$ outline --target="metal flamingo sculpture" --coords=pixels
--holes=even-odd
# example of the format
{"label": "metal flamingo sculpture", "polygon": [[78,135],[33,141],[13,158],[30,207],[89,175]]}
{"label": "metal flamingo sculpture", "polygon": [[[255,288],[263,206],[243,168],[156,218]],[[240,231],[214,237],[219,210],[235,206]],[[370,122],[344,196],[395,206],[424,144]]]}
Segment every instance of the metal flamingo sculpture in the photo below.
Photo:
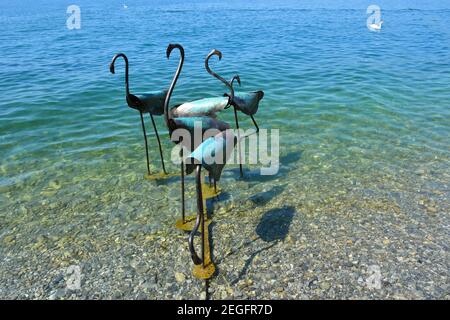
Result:
{"label": "metal flamingo sculpture", "polygon": [[235,92],[233,85],[233,82],[236,80],[240,86],[241,82],[239,75],[234,76],[229,83],[223,78],[213,71],[211,69],[209,66],[209,60],[213,55],[217,55],[221,61],[222,55],[220,51],[213,49],[208,55],[205,61],[205,67],[208,73],[222,82],[230,88],[231,96],[225,95],[229,97],[228,105],[224,108],[226,109],[230,107],[228,106],[233,106],[240,111],[250,116],[256,128],[257,132],[260,130],[253,116],[257,112],[259,105],[260,100],[264,97],[264,91],[246,92]]}
{"label": "metal flamingo sculpture", "polygon": [[[189,174],[195,170],[196,180],[197,204],[197,215],[195,225],[192,230],[189,237],[189,247],[192,259],[195,265],[193,273],[197,278],[204,279],[209,279],[215,273],[215,267],[211,259],[208,235],[208,228],[210,220],[207,221],[206,204],[203,197],[201,183],[201,173],[202,167],[206,169],[215,180],[219,180],[223,169],[238,140],[231,131],[225,131],[207,139],[190,154],[186,161],[186,173]],[[201,231],[201,258],[197,253],[195,249],[194,240],[195,235],[198,231],[200,227]]]}
{"label": "metal flamingo sculpture", "polygon": [[[178,49],[180,53],[180,58],[178,66],[168,91],[164,103],[164,117],[172,141],[176,143],[180,143],[190,151],[195,150],[198,145],[196,145],[198,139],[190,139],[192,144],[188,145],[181,140],[175,141],[172,140],[173,132],[178,129],[186,129],[193,136],[196,130],[196,124],[200,123],[202,127],[202,137],[205,130],[214,129],[221,131],[223,131],[230,128],[229,124],[223,121],[213,118],[205,116],[183,117],[174,117],[175,112],[179,107],[175,107],[169,110],[170,99],[182,69],[184,62],[184,50],[182,46],[178,44],[169,44],[166,51],[167,58],[170,58],[171,53],[174,49]],[[181,185],[182,219],[177,223],[177,227],[182,229],[185,228],[186,217],[185,216],[185,204],[184,197],[185,193],[184,186],[184,173],[183,148],[181,148]],[[195,101],[190,103],[195,104]]]}
{"label": "metal flamingo sculpture", "polygon": [[119,53],[114,56],[110,65],[110,72],[115,75],[115,63],[118,58],[123,58],[125,62],[125,76],[126,96],[126,100],[129,107],[138,110],[140,114],[142,128],[144,137],[147,166],[147,177],[151,178],[150,171],[150,166],[147,137],[144,121],[143,113],[149,113],[156,136],[158,144],[161,162],[164,175],[168,175],[165,167],[162,149],[160,139],[153,116],[154,115],[162,115],[164,112],[163,105],[164,107],[164,101],[167,91],[159,91],[136,95],[130,93],[129,84],[129,64],[127,56],[123,53]]}
{"label": "metal flamingo sculpture", "polygon": [[[233,106],[234,111],[235,123],[238,134],[238,148],[239,158],[240,176],[243,177],[242,158],[241,152],[239,124],[237,110],[239,110],[244,113],[250,116],[256,129],[256,133],[259,133],[259,128],[253,116],[257,111],[259,105],[259,101],[263,98],[265,92],[261,91],[257,91],[255,92],[235,94],[231,100],[230,106]],[[238,84],[241,85],[241,81],[239,75],[234,75],[230,82],[231,87],[234,88],[233,84],[236,80]],[[235,93],[234,89],[233,88],[233,93]],[[225,107],[228,108],[229,106]]]}
{"label": "metal flamingo sculpture", "polygon": [[[235,95],[233,100],[242,101],[239,105],[235,102],[231,102],[234,107],[250,116],[254,125],[256,129],[256,133],[260,132],[259,131],[259,127],[256,122],[253,116],[256,112],[259,105],[259,101],[265,96],[263,91],[252,92],[248,100],[241,94],[239,97]],[[233,84],[235,80],[237,81],[240,87],[241,83],[239,75],[235,75],[230,81],[231,86],[234,88]],[[235,117],[236,122],[238,122],[236,112]],[[238,130],[239,129],[238,124],[236,124]],[[244,111],[241,110],[246,110]]]}

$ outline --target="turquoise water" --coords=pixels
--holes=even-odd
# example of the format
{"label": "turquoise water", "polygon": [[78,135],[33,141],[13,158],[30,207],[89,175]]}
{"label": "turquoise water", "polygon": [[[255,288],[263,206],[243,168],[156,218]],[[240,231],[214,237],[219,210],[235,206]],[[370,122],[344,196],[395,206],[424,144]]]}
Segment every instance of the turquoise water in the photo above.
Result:
{"label": "turquoise water", "polygon": [[[387,196],[398,192],[426,202],[414,214],[426,209],[429,201],[441,213],[448,212],[450,113],[450,10],[438,1],[430,11],[380,3],[384,24],[381,32],[370,32],[366,27],[366,4],[322,6],[315,4],[303,5],[287,2],[277,5],[261,1],[253,6],[243,3],[197,2],[191,6],[180,2],[146,4],[132,1],[125,10],[122,1],[92,2],[80,1],[82,23],[80,30],[67,30],[66,25],[68,2],[24,2],[0,3],[0,89],[0,198],[1,236],[14,235],[14,244],[30,249],[39,235],[53,235],[56,242],[75,229],[77,235],[99,232],[105,241],[134,232],[169,232],[174,218],[178,216],[178,180],[158,183],[143,180],[145,161],[139,115],[125,104],[122,63],[116,63],[116,76],[109,73],[108,65],[114,53],[125,52],[130,60],[131,92],[168,88],[178,61],[176,56],[168,61],[164,54],[168,43],[179,42],[186,48],[186,64],[172,99],[172,103],[222,94],[223,87],[204,71],[203,59],[212,48],[222,50],[223,60],[214,64],[215,70],[227,78],[238,72],[245,90],[265,90],[265,96],[256,117],[260,127],[280,129],[281,169],[278,176],[239,181],[236,166],[227,167],[222,186],[236,204],[245,203],[251,196],[282,186],[272,201],[249,213],[255,216],[277,204],[287,204],[306,214],[323,214],[352,208],[357,202],[386,213],[398,208],[398,204],[383,202],[382,197],[370,202],[364,196],[371,192]],[[167,158],[172,147],[160,116],[157,120]],[[153,133],[149,130],[153,171],[159,169],[159,161]],[[258,166],[252,166],[248,176],[254,176]],[[242,125],[250,128],[252,122],[242,119]],[[232,122],[232,113],[220,117]],[[171,163],[168,168],[174,172],[178,168]]]}

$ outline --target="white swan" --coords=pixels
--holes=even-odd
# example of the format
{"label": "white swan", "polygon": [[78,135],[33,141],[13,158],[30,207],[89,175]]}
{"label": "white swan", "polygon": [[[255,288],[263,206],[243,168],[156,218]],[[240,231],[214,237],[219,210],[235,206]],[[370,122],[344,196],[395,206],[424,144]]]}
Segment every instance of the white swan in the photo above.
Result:
{"label": "white swan", "polygon": [[378,31],[382,29],[381,28],[383,21],[380,21],[378,24],[376,23],[371,24],[368,26],[370,30],[374,31]]}

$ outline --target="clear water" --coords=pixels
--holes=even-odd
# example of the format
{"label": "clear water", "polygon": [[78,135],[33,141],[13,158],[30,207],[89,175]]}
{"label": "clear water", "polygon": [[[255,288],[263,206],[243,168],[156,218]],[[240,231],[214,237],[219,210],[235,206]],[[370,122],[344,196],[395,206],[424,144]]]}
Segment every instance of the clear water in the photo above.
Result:
{"label": "clear water", "polygon": [[[222,94],[223,88],[204,71],[203,59],[213,47],[221,50],[224,58],[213,66],[228,78],[237,72],[241,77],[244,89],[266,91],[256,118],[262,128],[279,128],[281,135],[281,171],[276,177],[239,181],[236,166],[228,167],[222,185],[236,206],[261,192],[275,190],[272,201],[247,214],[257,216],[275,204],[287,204],[306,214],[326,214],[330,199],[336,210],[344,211],[360,201],[386,212],[399,205],[390,203],[382,207],[378,201],[369,202],[365,197],[370,191],[386,197],[394,193],[433,199],[441,212],[447,212],[448,206],[443,195],[448,194],[450,142],[450,9],[440,2],[408,10],[408,5],[380,3],[384,24],[381,32],[368,32],[364,2],[339,3],[327,2],[306,4],[257,2],[254,6],[243,2],[199,2],[189,5],[181,1],[159,2],[130,1],[125,11],[122,1],[80,1],[82,25],[80,30],[67,30],[66,25],[68,1],[0,1],[0,24],[0,199],[1,235],[15,234],[17,243],[27,247],[40,234],[67,236],[67,231],[92,232],[111,238],[139,230],[151,233],[172,228],[173,219],[178,216],[178,182],[155,183],[141,179],[146,169],[139,115],[125,104],[122,63],[117,63],[117,75],[109,74],[108,65],[114,53],[125,52],[130,60],[131,91],[157,90],[168,87],[177,63],[177,54],[169,62],[165,57],[165,48],[170,41],[183,44],[186,51],[186,63],[172,102]],[[166,159],[171,146],[162,119],[156,121],[162,133]],[[159,170],[155,141],[150,129],[152,169]],[[230,112],[222,117],[232,122]],[[102,213],[110,218],[97,220]],[[243,125],[250,127],[251,122],[242,120]],[[259,167],[252,166],[250,176]],[[168,169],[178,171],[172,163]],[[97,231],[88,229],[95,224]]]}

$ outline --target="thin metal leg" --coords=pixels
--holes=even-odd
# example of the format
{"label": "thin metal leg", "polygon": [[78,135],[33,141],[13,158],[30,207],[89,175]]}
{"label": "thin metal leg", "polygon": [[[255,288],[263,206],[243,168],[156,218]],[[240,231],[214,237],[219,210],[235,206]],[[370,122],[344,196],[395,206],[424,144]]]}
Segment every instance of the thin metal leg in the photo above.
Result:
{"label": "thin metal leg", "polygon": [[241,179],[243,176],[242,160],[241,149],[240,136],[238,119],[236,107],[234,106],[233,105],[234,110],[234,114],[235,118],[236,127],[238,134],[237,138],[238,140],[238,145],[239,161],[240,173]]}
{"label": "thin metal leg", "polygon": [[[208,227],[210,221],[207,217],[206,206],[206,202],[203,197],[202,190],[202,186],[201,165],[197,164],[195,173],[196,177],[197,205],[197,215],[195,225],[189,236],[189,248],[193,262],[194,262],[193,275],[200,279],[210,279],[215,273],[216,269],[211,259],[211,251],[208,233],[209,232]],[[201,258],[196,254],[194,243],[194,237],[201,227]]]}
{"label": "thin metal leg", "polygon": [[149,112],[150,117],[153,125],[154,130],[156,135],[159,148],[160,157],[164,174],[168,174],[167,173],[165,166],[162,149],[160,138],[158,133],[156,125],[152,114]]}
{"label": "thin metal leg", "polygon": [[197,176],[198,176],[197,188],[198,196],[197,195],[198,206],[200,210],[201,218],[201,248],[202,262],[204,268],[205,266],[205,218],[204,214],[205,214],[203,206],[203,201],[201,183],[201,173],[200,175],[201,170],[201,166],[197,166],[196,171],[198,172]]}
{"label": "thin metal leg", "polygon": [[209,291],[209,279],[206,279],[205,282],[205,300],[210,300]]}
{"label": "thin metal leg", "polygon": [[256,127],[256,133],[260,132],[259,131],[259,128],[253,116],[254,115],[250,115],[251,118],[255,127]]}
{"label": "thin metal leg", "polygon": [[[197,217],[195,225],[192,231],[189,236],[189,251],[190,249],[192,259],[195,265],[201,264],[205,267],[205,254],[204,241],[205,229],[204,212],[202,192],[201,165],[196,165],[196,178],[197,200]],[[195,250],[194,242],[194,238],[200,226],[201,224],[202,240],[202,258],[199,257]]]}
{"label": "thin metal leg", "polygon": [[202,241],[201,245],[202,263],[203,267],[206,267],[205,260],[205,219],[203,209],[202,207],[201,229],[201,241]]}
{"label": "thin metal leg", "polygon": [[149,155],[148,150],[148,145],[146,133],[144,121],[142,112],[140,112],[141,121],[143,132],[145,144],[146,157],[147,165],[147,172],[149,176],[150,174]]}
{"label": "thin metal leg", "polygon": [[182,211],[182,220],[183,224],[186,222],[185,217],[185,190],[184,171],[183,152],[183,148],[181,145],[181,152],[180,150],[181,160],[181,193]]}

